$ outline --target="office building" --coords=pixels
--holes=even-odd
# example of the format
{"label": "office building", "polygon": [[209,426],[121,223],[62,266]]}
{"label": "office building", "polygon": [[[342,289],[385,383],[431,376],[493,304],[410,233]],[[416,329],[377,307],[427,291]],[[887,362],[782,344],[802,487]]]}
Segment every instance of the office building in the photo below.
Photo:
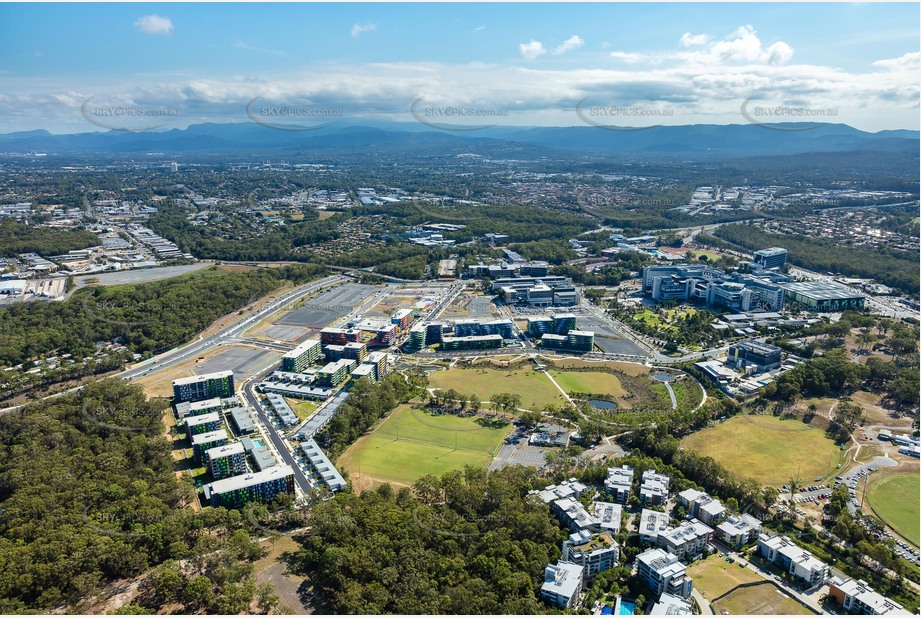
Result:
{"label": "office building", "polygon": [[776,535],[772,536],[762,533],[758,539],[758,552],[769,561],[779,565],[791,575],[806,582],[810,587],[822,584],[828,577],[828,567],[809,552],[797,546],[788,537]]}
{"label": "office building", "polygon": [[610,569],[618,564],[619,554],[619,549],[612,536],[608,533],[596,534],[583,530],[572,534],[563,542],[561,560],[579,565],[584,568],[583,576],[586,581],[590,581],[595,575]]}
{"label": "office building", "polygon": [[642,476],[641,484],[639,493],[642,504],[660,505],[665,503],[668,497],[669,477],[664,475],[658,474],[652,469],[645,471]]}
{"label": "office building", "polygon": [[758,264],[763,268],[767,269],[774,268],[780,268],[785,265],[787,258],[787,249],[776,247],[759,250],[753,253],[754,262]]}
{"label": "office building", "polygon": [[512,339],[514,336],[512,321],[506,319],[502,319],[483,322],[476,319],[467,319],[454,321],[454,336],[459,337],[480,336],[497,334],[501,335],[503,339]]}
{"label": "office building", "polygon": [[204,486],[205,499],[214,507],[223,506],[229,508],[237,508],[253,501],[268,503],[280,494],[284,493],[294,495],[294,486],[293,469],[287,465],[271,467],[261,471],[218,480]]}
{"label": "office building", "polygon": [[850,614],[863,615],[912,615],[902,605],[878,593],[864,580],[844,579],[836,576],[831,578],[828,597],[835,600],[838,604]]}
{"label": "office building", "polygon": [[638,532],[641,541],[656,545],[658,542],[658,537],[667,531],[669,523],[669,518],[667,514],[649,509],[643,509],[641,513],[640,520],[638,527]]}
{"label": "office building", "polygon": [[242,443],[238,442],[233,443],[227,444],[210,448],[206,451],[204,459],[207,463],[212,479],[216,480],[247,473],[246,456]]}
{"label": "office building", "polygon": [[319,360],[321,353],[322,345],[319,340],[308,340],[300,344],[282,356],[282,370],[289,372],[300,372],[307,366]]}
{"label": "office building", "polygon": [[215,411],[210,413],[186,417],[184,421],[186,429],[186,436],[190,441],[194,435],[215,431],[222,427],[222,422],[221,415]]}
{"label": "office building", "polygon": [[757,540],[762,528],[761,521],[750,515],[744,513],[739,516],[729,516],[716,527],[715,533],[717,537],[726,544],[736,549],[742,546]]}
{"label": "office building", "polygon": [[758,371],[766,371],[779,367],[781,363],[781,348],[754,340],[749,340],[733,344],[729,349],[729,361],[738,368],[747,365],[755,365]]}
{"label": "office building", "polygon": [[541,336],[540,341],[540,346],[544,348],[588,352],[593,350],[594,346],[594,332],[588,331],[570,330],[567,335],[560,335],[552,333],[546,333]]}
{"label": "office building", "polygon": [[496,334],[491,335],[458,337],[443,337],[441,345],[441,350],[461,350],[484,349],[494,349],[503,347],[503,339],[502,335]]}
{"label": "office building", "polygon": [[232,371],[228,370],[179,379],[172,381],[174,403],[193,402],[214,398],[225,398],[234,396],[234,379]]}
{"label": "office building", "polygon": [[807,310],[815,312],[837,312],[849,310],[855,310],[859,311],[864,308],[865,296],[851,290],[845,286],[831,281],[805,281],[780,284],[786,290],[788,301],[800,304]]}
{"label": "office building", "polygon": [[539,337],[545,333],[552,332],[551,330],[553,322],[553,318],[546,316],[535,316],[527,318],[527,334],[532,337]]}
{"label": "office building", "polygon": [[217,447],[226,445],[228,442],[228,435],[225,429],[219,429],[197,434],[192,436],[190,441],[193,449],[193,461],[199,465],[206,464],[206,454],[208,450]]}
{"label": "office building", "polygon": [[571,306],[578,303],[578,294],[570,278],[550,275],[542,277],[524,277],[495,279],[492,284],[492,290],[498,293],[503,302],[510,304],[520,303],[535,306]]}
{"label": "office building", "polygon": [[677,557],[658,548],[654,548],[645,551],[637,556],[636,561],[638,575],[655,595],[667,594],[686,599],[690,596],[693,586],[692,579],[686,575],[686,566],[680,562]]}
{"label": "office building", "polygon": [[572,563],[560,562],[555,565],[548,565],[545,570],[543,586],[541,586],[540,597],[543,601],[561,608],[575,607],[583,587],[583,567]]}
{"label": "office building", "polygon": [[713,529],[697,520],[692,519],[681,523],[678,527],[667,531],[663,534],[658,535],[657,546],[674,555],[680,560],[692,558],[702,553],[712,540],[713,534]]}
{"label": "office building", "polygon": [[608,493],[614,502],[626,504],[629,498],[633,480],[633,470],[631,466],[624,465],[618,468],[608,468],[608,475],[605,481],[605,488]]}
{"label": "office building", "polygon": [[705,266],[681,264],[677,265],[644,267],[643,272],[643,291],[657,301],[691,301],[703,303],[709,306],[740,311],[756,310],[763,311],[778,311],[784,308],[785,291],[777,281],[789,281],[789,277],[773,273],[760,273],[756,276],[739,273],[728,275],[722,270]]}

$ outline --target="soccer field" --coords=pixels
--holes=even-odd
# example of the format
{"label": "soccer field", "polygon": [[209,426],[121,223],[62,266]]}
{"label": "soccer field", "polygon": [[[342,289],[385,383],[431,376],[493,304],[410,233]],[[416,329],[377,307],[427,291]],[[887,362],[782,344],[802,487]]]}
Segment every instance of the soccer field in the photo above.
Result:
{"label": "soccer field", "polygon": [[447,471],[462,469],[465,465],[488,466],[503,441],[512,430],[512,424],[494,420],[483,416],[461,417],[450,415],[434,415],[404,404],[398,408],[368,435],[361,438],[338,459],[337,467],[348,470],[354,485],[358,491],[388,482],[398,485],[410,485],[425,474],[439,476]]}
{"label": "soccer field", "polygon": [[562,372],[554,370],[550,372],[557,382],[567,393],[600,394],[618,397],[624,396],[626,392],[617,377],[611,373],[597,372]]}
{"label": "soccer field", "polygon": [[916,546],[919,545],[919,502],[921,498],[921,491],[919,491],[919,477],[918,472],[912,473],[895,473],[871,480],[868,490],[867,498],[872,509],[881,519]]}
{"label": "soccer field", "polygon": [[742,477],[751,478],[764,485],[779,487],[798,475],[801,480],[810,482],[816,477],[825,477],[834,471],[841,457],[841,450],[819,430],[796,420],[783,420],[770,416],[738,416],[689,436],[682,441],[682,446],[712,457],[732,472]]}

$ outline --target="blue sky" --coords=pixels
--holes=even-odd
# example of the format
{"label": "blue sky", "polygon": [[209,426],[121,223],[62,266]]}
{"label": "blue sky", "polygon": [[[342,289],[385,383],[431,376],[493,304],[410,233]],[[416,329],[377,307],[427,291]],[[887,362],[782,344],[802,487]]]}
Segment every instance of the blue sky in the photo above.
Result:
{"label": "blue sky", "polygon": [[[110,115],[127,106],[166,117],[165,127],[208,121],[248,122],[247,105],[295,107],[309,114],[335,114],[352,122],[378,118],[412,123],[411,105],[422,98],[424,106],[476,110],[457,122],[483,122],[471,116],[492,114],[508,124],[579,125],[592,110],[608,110],[604,121],[629,125],[745,122],[739,106],[782,110],[776,120],[811,120],[816,114],[866,130],[918,127],[920,10],[918,3],[700,4],[352,4],[0,4],[0,101],[4,114],[0,132],[44,128],[57,132],[97,130],[105,124],[151,126],[150,119]],[[87,113],[104,122],[90,124]]]}

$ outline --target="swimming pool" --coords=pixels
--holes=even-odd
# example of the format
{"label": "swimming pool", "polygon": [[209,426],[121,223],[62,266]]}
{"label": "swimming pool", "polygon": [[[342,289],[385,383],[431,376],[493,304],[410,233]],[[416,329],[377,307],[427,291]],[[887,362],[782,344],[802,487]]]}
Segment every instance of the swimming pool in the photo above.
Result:
{"label": "swimming pool", "polygon": [[634,603],[627,601],[622,600],[620,604],[619,611],[619,615],[633,615],[636,607]]}
{"label": "swimming pool", "polygon": [[252,441],[255,447],[259,448],[263,447],[261,440],[258,440],[254,439]]}

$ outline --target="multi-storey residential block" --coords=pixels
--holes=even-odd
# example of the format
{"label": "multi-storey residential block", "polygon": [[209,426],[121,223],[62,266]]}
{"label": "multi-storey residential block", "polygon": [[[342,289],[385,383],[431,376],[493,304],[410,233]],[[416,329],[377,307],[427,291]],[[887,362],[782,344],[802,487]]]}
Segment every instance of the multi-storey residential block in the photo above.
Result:
{"label": "multi-storey residential block", "polygon": [[215,412],[193,416],[185,417],[186,435],[190,441],[194,435],[204,433],[215,431],[222,427],[222,422],[221,415]]}
{"label": "multi-storey residential block", "polygon": [[505,319],[493,320],[484,322],[476,319],[455,320],[454,327],[454,337],[460,337],[479,336],[499,334],[505,339],[510,339],[514,337],[513,326],[512,321]]}
{"label": "multi-storey residential block", "polygon": [[503,337],[499,334],[491,335],[456,337],[443,337],[441,345],[441,350],[493,349],[500,348],[503,346]]}
{"label": "multi-storey residential block", "polygon": [[642,509],[640,520],[638,527],[638,532],[641,541],[656,544],[658,543],[658,537],[667,531],[669,523],[669,519],[668,514],[648,509]]}
{"label": "multi-storey residential block", "polygon": [[664,615],[668,616],[681,615],[692,615],[692,603],[689,599],[684,599],[665,593],[660,595],[659,599],[653,606],[650,611],[650,615]]}
{"label": "multi-storey residential block", "polygon": [[678,502],[687,509],[689,516],[695,517],[705,524],[712,526],[717,524],[726,514],[726,508],[717,500],[711,497],[704,492],[694,489],[687,489],[678,494]]}
{"label": "multi-storey residential block", "polygon": [[290,372],[298,372],[302,371],[304,367],[319,360],[321,354],[322,346],[320,340],[308,340],[300,344],[282,356],[282,370]]}
{"label": "multi-storey residential block", "polygon": [[544,580],[540,594],[541,599],[548,603],[562,608],[573,607],[577,604],[579,596],[583,587],[583,567],[572,563],[560,562],[555,565],[548,565],[545,570]]}
{"label": "multi-storey residential block", "polygon": [[747,514],[743,514],[739,516],[730,516],[716,527],[716,536],[725,543],[730,546],[736,548],[756,540],[761,531],[761,521],[754,517]]}
{"label": "multi-storey residential block", "polygon": [[624,465],[618,468],[608,468],[608,475],[605,481],[605,489],[611,497],[614,502],[625,504],[629,498],[633,480],[633,470],[631,466]]}
{"label": "multi-storey residential block", "polygon": [[689,520],[681,523],[678,527],[659,535],[657,539],[658,547],[676,556],[681,560],[695,556],[701,553],[713,539],[713,529],[696,520]]}
{"label": "multi-storey residential block", "polygon": [[659,505],[665,503],[668,497],[669,477],[665,475],[658,474],[652,469],[644,471],[639,492],[641,503],[646,504]]}
{"label": "multi-storey residential block", "polygon": [[191,442],[193,450],[193,460],[197,465],[206,464],[206,454],[209,449],[225,445],[228,443],[228,435],[225,429],[218,429],[216,430],[197,434],[191,437]]}
{"label": "multi-storey residential block", "polygon": [[320,331],[320,340],[322,345],[345,345],[346,343],[359,341],[361,336],[361,331],[353,329],[331,328],[325,328]]}
{"label": "multi-storey residential block", "polygon": [[574,497],[578,499],[587,488],[587,486],[579,482],[574,477],[557,485],[552,485],[548,486],[543,490],[535,490],[530,493],[537,495],[545,504],[549,504],[557,500]]}
{"label": "multi-storey residential block", "polygon": [[224,478],[247,473],[246,456],[242,443],[238,442],[234,442],[226,445],[209,448],[205,453],[204,458],[207,462],[212,479],[218,480]]}
{"label": "multi-storey residential block", "polygon": [[595,575],[610,569],[618,564],[619,554],[619,548],[611,535],[607,533],[597,534],[585,530],[571,534],[567,540],[563,542],[561,560],[584,566],[583,578],[587,581],[591,580]]}
{"label": "multi-storey residential block", "polygon": [[425,330],[425,345],[432,345],[440,343],[445,329],[445,324],[438,322],[433,322],[426,325]]}
{"label": "multi-storey residential block", "polygon": [[414,319],[413,312],[409,309],[398,309],[391,317],[391,323],[397,325],[401,331],[405,330]]}
{"label": "multi-storey residential block", "polygon": [[232,397],[234,393],[234,379],[232,371],[228,370],[178,379],[172,382],[174,399],[175,403],[200,401],[207,399]]}
{"label": "multi-storey residential block", "polygon": [[340,384],[344,381],[356,364],[355,360],[343,358],[335,362],[329,363],[317,371],[317,377],[319,385],[330,387],[334,387]]}
{"label": "multi-storey residential block", "polygon": [[535,316],[527,318],[527,332],[530,337],[539,337],[544,334],[552,331],[553,318],[546,316]]}
{"label": "multi-storey residential block", "polygon": [[195,416],[215,412],[220,412],[222,408],[221,398],[214,398],[191,402],[181,402],[174,405],[177,417],[180,419],[190,416]]}
{"label": "multi-storey residential block", "polygon": [[294,493],[294,484],[293,469],[287,465],[269,468],[258,472],[217,480],[203,487],[205,498],[214,507],[222,506],[230,508],[240,507],[251,501],[270,502],[278,495],[284,493],[291,495]]}
{"label": "multi-storey residential block", "polygon": [[772,536],[761,534],[758,539],[758,551],[769,561],[779,565],[793,576],[802,580],[811,586],[822,584],[828,577],[828,567],[809,552],[799,547],[787,537],[778,535]]}
{"label": "multi-storey residential block", "polygon": [[863,580],[845,579],[837,577],[831,577],[828,597],[835,600],[840,605],[850,614],[865,615],[912,615],[902,605],[878,593]]}
{"label": "multi-storey residential block", "polygon": [[677,557],[658,548],[654,548],[645,551],[637,556],[636,560],[638,575],[646,584],[655,595],[668,594],[686,599],[690,596],[693,586],[693,580],[687,576],[685,565],[680,562]]}
{"label": "multi-storey residential block", "polygon": [[351,380],[356,380],[365,379],[372,383],[376,382],[376,369],[374,365],[368,364],[359,364],[350,374]]}

